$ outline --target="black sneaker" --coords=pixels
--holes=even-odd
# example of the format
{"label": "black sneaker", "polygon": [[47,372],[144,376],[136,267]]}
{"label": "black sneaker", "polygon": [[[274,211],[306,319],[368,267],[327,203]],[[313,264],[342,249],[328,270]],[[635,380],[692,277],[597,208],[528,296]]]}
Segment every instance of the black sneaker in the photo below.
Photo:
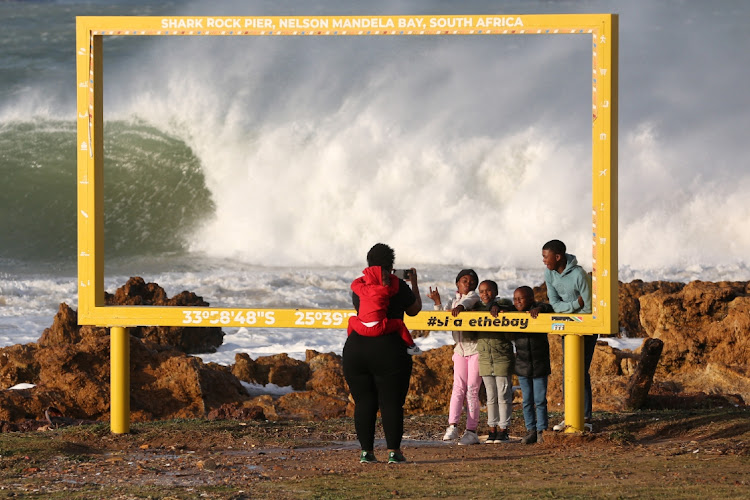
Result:
{"label": "black sneaker", "polygon": [[533,444],[537,442],[537,431],[535,430],[529,430],[526,435],[521,441],[524,444]]}
{"label": "black sneaker", "polygon": [[378,462],[373,452],[369,451],[362,450],[360,457],[360,463],[376,463]]}
{"label": "black sneaker", "polygon": [[509,442],[509,436],[507,430],[508,429],[501,429],[496,433],[495,443],[498,443]]}
{"label": "black sneaker", "polygon": [[397,464],[404,463],[407,461],[403,454],[399,451],[390,451],[389,454],[388,460],[388,464]]}
{"label": "black sneaker", "polygon": [[490,431],[487,440],[484,442],[487,444],[493,444],[497,442],[497,436],[498,432],[496,431]]}

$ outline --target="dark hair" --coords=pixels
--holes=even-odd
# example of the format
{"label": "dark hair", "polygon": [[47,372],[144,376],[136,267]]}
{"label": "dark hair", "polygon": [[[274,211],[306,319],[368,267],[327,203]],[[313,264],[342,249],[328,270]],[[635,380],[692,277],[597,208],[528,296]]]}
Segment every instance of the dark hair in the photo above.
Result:
{"label": "dark hair", "polygon": [[393,249],[387,245],[382,243],[377,243],[367,252],[367,260],[368,266],[379,266],[388,270],[392,270],[395,259],[395,253]]}
{"label": "dark hair", "polygon": [[565,255],[566,251],[566,245],[562,241],[554,239],[556,240],[551,240],[544,244],[542,250],[549,250],[556,254]]}
{"label": "dark hair", "polygon": [[468,275],[469,275],[474,278],[474,282],[478,284],[479,282],[477,273],[472,269],[462,269],[458,274],[456,278],[456,284],[463,276]]}
{"label": "dark hair", "polygon": [[534,293],[532,288],[528,286],[521,286],[516,289],[517,291],[521,291],[524,295],[528,295],[529,296],[534,300]]}
{"label": "dark hair", "polygon": [[492,280],[484,280],[480,285],[484,283],[488,284],[495,294],[498,294],[499,291],[498,286],[496,282]]}

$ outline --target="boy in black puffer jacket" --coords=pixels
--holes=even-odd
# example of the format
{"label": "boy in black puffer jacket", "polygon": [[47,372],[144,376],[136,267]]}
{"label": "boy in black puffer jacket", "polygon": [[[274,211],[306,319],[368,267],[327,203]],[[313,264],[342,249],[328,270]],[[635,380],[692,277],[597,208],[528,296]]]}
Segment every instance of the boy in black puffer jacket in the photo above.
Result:
{"label": "boy in black puffer jacket", "polygon": [[[527,434],[521,441],[525,444],[530,444],[542,441],[543,431],[548,428],[547,400],[546,398],[548,377],[551,372],[548,337],[546,333],[516,332],[515,337],[516,357],[515,370],[521,387],[523,399],[523,412]],[[529,286],[521,286],[514,291],[513,301],[517,311],[528,311],[532,318],[536,318],[540,312],[548,313],[553,312],[553,308],[548,303],[535,303],[533,291]]]}

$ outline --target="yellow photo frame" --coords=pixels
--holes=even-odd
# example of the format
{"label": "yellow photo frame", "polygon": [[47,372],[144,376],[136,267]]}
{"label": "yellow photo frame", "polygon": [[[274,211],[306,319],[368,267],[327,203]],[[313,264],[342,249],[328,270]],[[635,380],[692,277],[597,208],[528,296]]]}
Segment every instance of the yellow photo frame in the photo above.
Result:
{"label": "yellow photo frame", "polygon": [[341,16],[233,17],[229,16],[159,17],[76,17],[77,95],[78,324],[114,327],[149,326],[199,326],[289,328],[345,328],[352,310],[128,306],[108,306],[104,304],[103,104],[102,97],[103,38],[110,36],[435,36],[562,35],[587,36],[591,39],[592,65],[592,314],[543,314],[534,320],[522,313],[507,313],[495,319],[485,313],[465,313],[454,319],[449,312],[426,311],[405,320],[408,328],[424,330],[528,331],[588,334],[613,334],[618,332],[617,193],[617,153],[618,16],[614,14],[494,15],[409,16]]}

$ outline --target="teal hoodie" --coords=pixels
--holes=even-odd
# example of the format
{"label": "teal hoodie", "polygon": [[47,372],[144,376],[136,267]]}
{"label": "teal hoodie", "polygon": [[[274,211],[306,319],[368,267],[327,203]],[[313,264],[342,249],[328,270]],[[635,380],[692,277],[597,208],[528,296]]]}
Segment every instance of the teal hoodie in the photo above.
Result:
{"label": "teal hoodie", "polygon": [[[545,271],[545,279],[549,301],[556,313],[575,313],[590,314],[592,310],[592,301],[591,286],[589,276],[578,263],[574,255],[565,253],[567,264],[562,273],[547,269]],[[577,299],[580,295],[585,303],[581,309]]]}

